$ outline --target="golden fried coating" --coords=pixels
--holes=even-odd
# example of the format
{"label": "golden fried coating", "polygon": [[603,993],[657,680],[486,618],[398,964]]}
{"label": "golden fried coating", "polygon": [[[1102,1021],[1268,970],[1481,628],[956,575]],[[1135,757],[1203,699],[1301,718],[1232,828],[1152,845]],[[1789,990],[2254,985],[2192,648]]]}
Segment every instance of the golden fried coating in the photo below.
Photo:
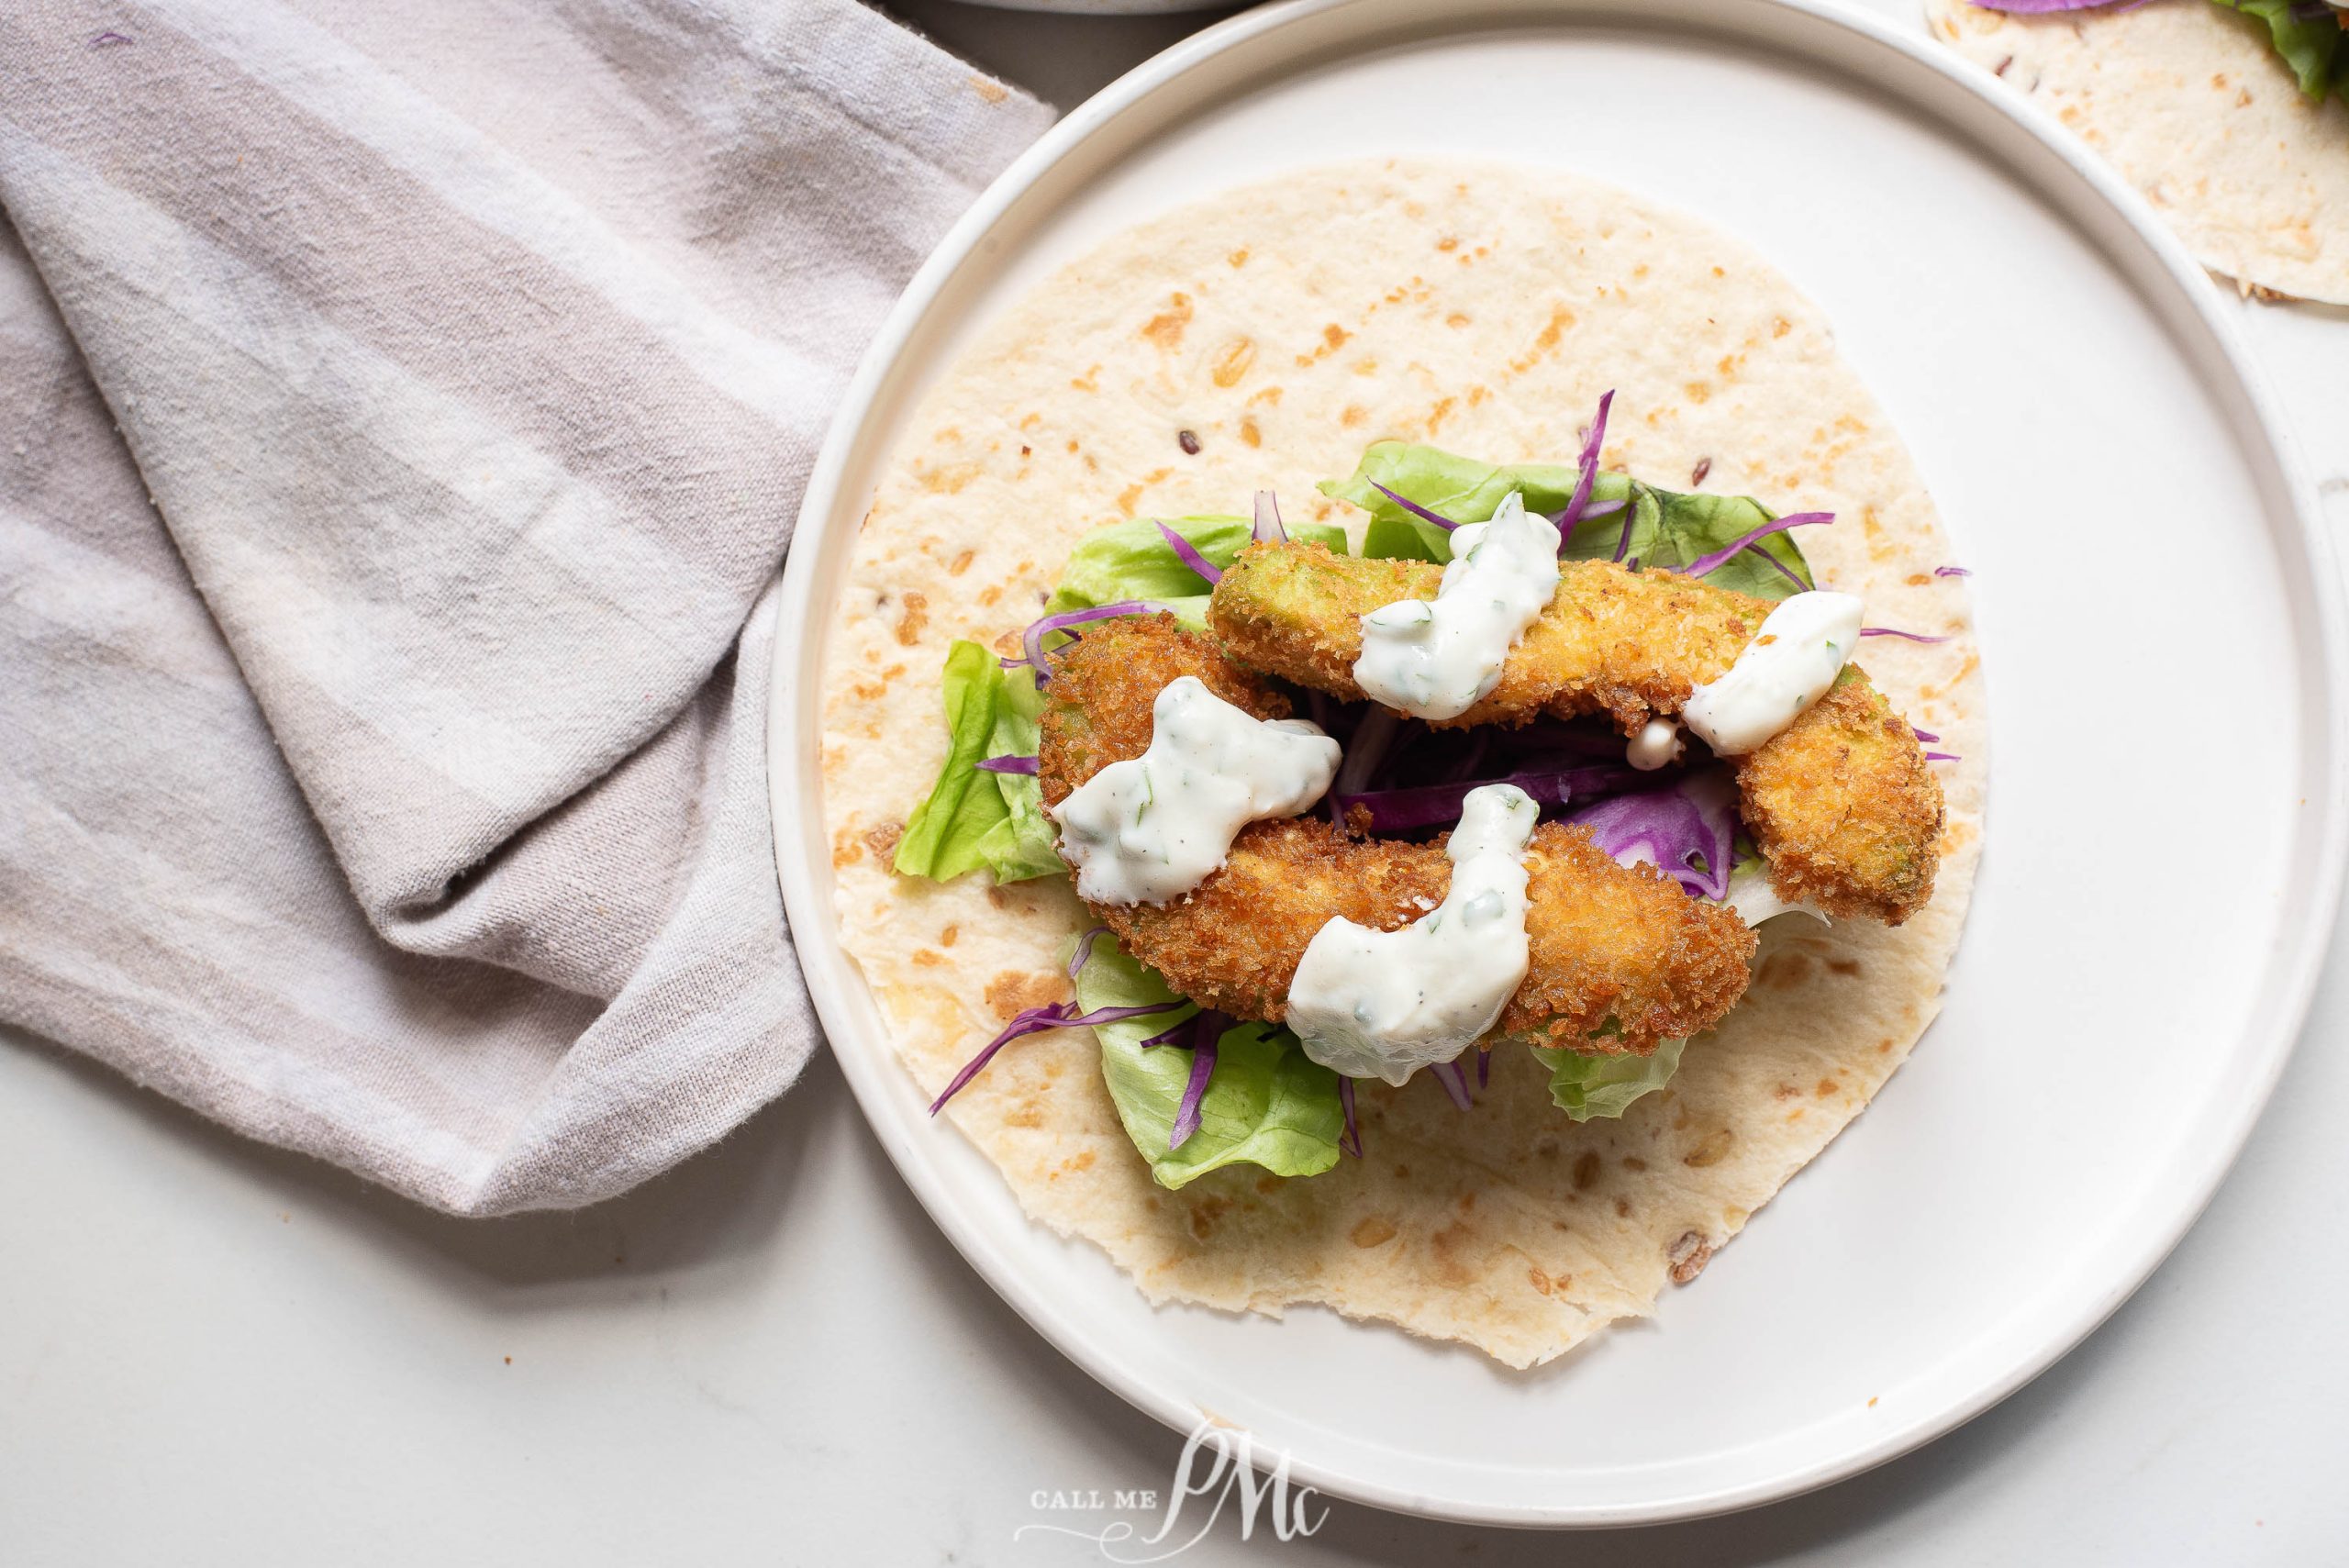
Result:
{"label": "golden fried coating", "polygon": [[[1649,866],[1621,867],[1595,845],[1585,828],[1545,823],[1529,849],[1529,972],[1502,1015],[1496,1034],[1579,1051],[1650,1054],[1664,1040],[1687,1037],[1716,1023],[1744,992],[1756,936],[1726,906],[1695,898]],[[1179,993],[1238,1017],[1281,1021],[1291,980],[1313,936],[1333,917],[1385,931],[1404,927],[1442,900],[1452,873],[1442,844],[1360,839],[1319,818],[1252,824],[1236,840],[1227,865],[1185,898],[1167,905],[1095,907],[1126,949],[1161,972]],[[1620,1032],[1595,1035],[1611,1015]]]}
{"label": "golden fried coating", "polygon": [[[1742,817],[1769,865],[1776,892],[1841,917],[1862,915],[1896,926],[1930,900],[1938,859],[1943,798],[1918,741],[1857,666],[1849,664],[1831,695],[1736,766]],[[1717,679],[1749,644],[1772,604],[1664,570],[1632,572],[1607,562],[1563,562],[1560,586],[1549,607],[1509,654],[1496,689],[1445,728],[1605,713],[1629,736],[1652,716],[1677,714],[1697,685]],[[1215,588],[1208,618],[1226,652],[1245,664],[1351,701],[1364,696],[1351,670],[1361,651],[1360,617],[1399,597],[1433,597],[1442,573],[1434,563],[1344,557],[1311,543],[1257,544],[1243,550]]]}
{"label": "golden fried coating", "polygon": [[[1594,842],[1587,828],[1544,823],[1531,845],[1528,929],[1531,967],[1499,1021],[1500,1031],[1547,1047],[1647,1055],[1664,1040],[1687,1038],[1714,1025],[1744,993],[1759,938],[1725,905],[1695,897],[1652,865],[1621,866]],[[1612,1015],[1621,1037],[1592,1035]]]}
{"label": "golden fried coating", "polygon": [[1290,982],[1309,941],[1328,920],[1339,915],[1380,930],[1398,929],[1441,901],[1450,884],[1450,863],[1442,851],[1423,843],[1358,839],[1324,819],[1298,818],[1252,823],[1235,840],[1228,862],[1186,896],[1163,906],[1093,906],[1096,914],[1117,936],[1124,950],[1161,972],[1178,993],[1239,1018],[1282,1021]]}
{"label": "golden fried coating", "polygon": [[[1735,662],[1772,607],[1768,601],[1715,588],[1674,573],[1640,573],[1596,561],[1562,562],[1562,581],[1550,606],[1510,652],[1497,687],[1456,719],[1437,722],[1436,728],[1521,724],[1542,714],[1609,713],[1629,733],[1653,713],[1677,712],[1696,684],[1716,677]],[[1210,627],[1229,654],[1249,666],[1354,701],[1364,696],[1351,672],[1361,652],[1361,616],[1400,598],[1434,598],[1443,569],[1431,562],[1341,556],[1315,543],[1252,545],[1226,571],[1210,601]]]}
{"label": "golden fried coating", "polygon": [[[1538,828],[1528,854],[1530,971],[1503,1015],[1497,1032],[1568,1049],[1650,1054],[1661,1042],[1710,1028],[1743,993],[1756,938],[1726,906],[1693,898],[1650,866],[1620,867],[1580,828],[1548,823]],[[1320,818],[1252,823],[1235,840],[1228,863],[1185,897],[1164,906],[1092,906],[1130,953],[1161,972],[1179,993],[1240,1018],[1281,1021],[1289,984],[1309,941],[1329,919],[1341,916],[1375,929],[1398,929],[1442,900],[1452,874],[1442,844],[1364,839]],[[1052,655],[1039,769],[1045,801],[1055,804],[1103,765],[1142,753],[1151,740],[1151,704],[1166,683],[1188,673],[1262,718],[1286,717],[1286,703],[1199,638],[1160,616],[1114,620]],[[1619,1032],[1593,1035],[1611,1017]]]}
{"label": "golden fried coating", "polygon": [[1744,821],[1771,871],[1773,886],[1782,898],[1809,903],[1835,917],[1862,916],[1896,926],[1932,898],[1943,817],[1943,793],[1912,728],[1856,666],[1847,666],[1831,691],[1795,725],[1735,764]]}
{"label": "golden fried coating", "polygon": [[1183,629],[1171,613],[1107,619],[1083,627],[1082,639],[1047,652],[1045,693],[1049,700],[1041,719],[1040,781],[1044,802],[1053,806],[1106,765],[1141,756],[1152,742],[1155,697],[1165,686],[1185,674],[1197,677],[1213,694],[1263,720],[1289,717],[1291,704],[1263,677],[1220,656],[1206,639]]}

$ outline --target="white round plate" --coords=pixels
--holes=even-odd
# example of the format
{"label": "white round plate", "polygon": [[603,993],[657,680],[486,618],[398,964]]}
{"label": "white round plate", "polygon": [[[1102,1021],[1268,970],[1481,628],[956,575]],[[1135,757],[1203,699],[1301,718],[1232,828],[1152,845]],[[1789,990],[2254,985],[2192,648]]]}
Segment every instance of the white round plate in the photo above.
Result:
{"label": "white round plate", "polygon": [[[2344,856],[2343,621],[2309,489],[2204,278],[2140,202],[2043,118],[1924,42],[1816,0],[1486,0],[1438,11],[1416,0],[1304,0],[1237,17],[1139,69],[1067,118],[995,184],[920,272],[869,355],[817,465],[785,574],[770,755],[781,879],[807,978],[836,1051],[879,1138],[948,1238],[1030,1322],[1106,1385],[1178,1429],[1211,1411],[1322,1490],[1398,1510],[1510,1524],[1595,1525],[1675,1518],[1755,1504],[1844,1477],[1940,1435],[2015,1389],[2088,1333],[2150,1273],[2199,1211],[2255,1119],[2298,1030],[2337,901]],[[924,1109],[837,937],[816,762],[820,636],[878,472],[915,400],[990,316],[1054,268],[1135,220],[1283,169],[1379,152],[1497,155],[1586,172],[1687,209],[1753,243],[1821,306],[1917,457],[1974,583],[1995,734],[1987,851],[1944,1013],[1873,1107],[1657,1315],[1531,1374],[1313,1309],[1274,1320],[1149,1307],[1099,1253],[1029,1224],[987,1162]]]}

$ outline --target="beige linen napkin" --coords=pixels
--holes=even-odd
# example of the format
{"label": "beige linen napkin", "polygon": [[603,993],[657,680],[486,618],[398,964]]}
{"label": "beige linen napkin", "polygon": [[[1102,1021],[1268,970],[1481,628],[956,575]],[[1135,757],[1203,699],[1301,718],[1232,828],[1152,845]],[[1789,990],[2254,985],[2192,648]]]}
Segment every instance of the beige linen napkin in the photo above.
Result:
{"label": "beige linen napkin", "polygon": [[771,580],[827,418],[864,342],[911,270],[977,191],[1048,123],[1050,113],[849,0],[16,0],[0,19],[0,1017],[93,1055],[242,1132],[333,1160],[433,1206],[471,1215],[581,1204],[615,1193],[715,1140],[794,1081],[817,1037],[778,906],[763,757]]}

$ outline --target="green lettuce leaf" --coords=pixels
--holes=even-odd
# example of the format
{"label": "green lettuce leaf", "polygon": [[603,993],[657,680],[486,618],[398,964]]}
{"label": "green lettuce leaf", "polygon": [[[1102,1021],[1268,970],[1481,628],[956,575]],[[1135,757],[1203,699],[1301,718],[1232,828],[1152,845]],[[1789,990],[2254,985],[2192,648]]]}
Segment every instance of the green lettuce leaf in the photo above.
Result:
{"label": "green lettuce leaf", "polygon": [[[998,884],[1064,873],[1066,869],[1055,849],[1057,830],[1044,814],[1039,780],[1033,775],[988,773],[1002,798],[1008,815],[985,834],[978,849]],[[1035,755],[1040,745],[1039,724],[1044,700],[1035,686],[1033,671],[1024,667],[1006,673],[985,756]]]}
{"label": "green lettuce leaf", "polygon": [[1532,1046],[1532,1053],[1552,1072],[1551,1091],[1554,1102],[1576,1123],[1596,1118],[1617,1118],[1637,1099],[1664,1086],[1678,1067],[1686,1040],[1664,1040],[1649,1057],[1589,1053]]}
{"label": "green lettuce leaf", "polygon": [[985,864],[980,840],[1009,814],[1001,795],[974,765],[986,755],[1005,681],[996,656],[978,643],[958,640],[950,647],[942,675],[942,695],[949,737],[949,752],[930,792],[910,817],[897,847],[895,867],[904,873],[947,879]]}
{"label": "green lettuce leaf", "polygon": [[1195,1051],[1174,1043],[1144,1049],[1141,1042],[1197,1010],[1173,993],[1160,975],[1123,953],[1107,935],[1097,938],[1075,984],[1080,1010],[1166,1002],[1168,1011],[1094,1028],[1101,1048],[1104,1078],[1121,1122],[1160,1185],[1177,1189],[1208,1171],[1244,1162],[1283,1176],[1308,1176],[1328,1170],[1338,1161],[1344,1122],[1336,1073],[1308,1060],[1292,1032],[1256,1022],[1241,1023],[1219,1036],[1216,1065],[1202,1102],[1200,1126],[1179,1150],[1168,1150],[1174,1120],[1187,1084]]}
{"label": "green lettuce leaf", "polygon": [[[1724,548],[1776,516],[1748,497],[1669,492],[1635,481],[1631,537],[1626,556],[1645,565],[1678,569]],[[1724,562],[1703,577],[1709,584],[1771,600],[1780,600],[1815,584],[1807,562],[1788,533],[1769,536]],[[1568,559],[1613,559],[1621,543],[1624,518],[1619,514],[1577,528],[1563,552]],[[1755,552],[1765,551],[1795,574],[1796,582],[1771,566]]]}
{"label": "green lettuce leaf", "polygon": [[[909,820],[894,863],[900,873],[945,880],[984,867],[1001,884],[1066,873],[1054,849],[1057,832],[1043,811],[1039,783],[1033,776],[990,773],[975,767],[986,756],[1035,755],[1043,699],[1025,667],[1006,675],[995,656],[976,643],[958,641],[951,648],[941,680],[951,749],[930,794]],[[1079,541],[1043,614],[1131,599],[1164,602],[1193,628],[1203,627],[1208,586],[1174,550],[1151,519],[1136,519],[1095,528]],[[1226,566],[1253,537],[1251,518],[1198,516],[1169,522],[1210,563]],[[1291,537],[1318,541],[1342,553],[1347,546],[1342,528],[1306,522],[1291,527]]]}
{"label": "green lettuce leaf", "polygon": [[[1387,439],[1366,449],[1353,474],[1345,480],[1322,482],[1321,493],[1369,513],[1364,552],[1367,556],[1447,562],[1451,557],[1449,532],[1415,516],[1374,487],[1374,482],[1445,517],[1460,523],[1485,521],[1511,490],[1520,492],[1527,510],[1555,514],[1568,505],[1580,475],[1574,466],[1523,464],[1498,467],[1429,447]],[[1594,482],[1593,503],[1626,496],[1631,482],[1623,475],[1601,473]],[[1598,521],[1614,523],[1620,535],[1620,514]],[[1609,537],[1605,554],[1612,554],[1614,535]]]}
{"label": "green lettuce leaf", "polygon": [[[1417,517],[1373,487],[1374,481],[1442,516],[1465,523],[1486,519],[1512,488],[1521,493],[1528,510],[1556,514],[1569,503],[1578,476],[1575,468],[1545,464],[1492,465],[1429,447],[1386,440],[1367,449],[1351,478],[1322,484],[1322,492],[1370,513],[1364,550],[1366,556],[1406,557],[1441,562],[1450,560],[1450,534]],[[1567,559],[1615,559],[1620,552],[1651,565],[1681,568],[1731,543],[1776,516],[1751,498],[1669,492],[1619,473],[1602,473],[1594,480],[1592,503],[1629,498],[1631,536],[1626,548],[1623,510],[1579,524],[1561,552]],[[1708,583],[1764,598],[1779,600],[1814,583],[1800,549],[1787,534],[1778,534],[1758,542],[1705,575]],[[1797,575],[1795,583],[1756,556],[1755,550],[1765,551]]]}
{"label": "green lettuce leaf", "polygon": [[[1145,599],[1165,604],[1184,625],[1203,628],[1210,585],[1179,557],[1159,530],[1158,519],[1136,518],[1092,529],[1078,542],[1043,613],[1049,615],[1130,599]],[[1252,519],[1228,516],[1196,516],[1163,520],[1204,558],[1218,568],[1228,566],[1252,537]],[[1305,523],[1289,526],[1290,538],[1320,542],[1342,554],[1346,549],[1343,529],[1326,524]]]}
{"label": "green lettuce leaf", "polygon": [[977,643],[959,640],[951,646],[942,674],[942,695],[949,735],[949,752],[930,794],[910,817],[897,847],[894,866],[901,873],[946,880],[985,867],[1002,884],[1065,870],[1052,848],[1052,833],[1041,812],[1037,783],[1033,778],[989,773],[975,766],[980,760],[1009,751],[1033,751],[1037,699],[1027,672],[1008,681],[995,654]]}
{"label": "green lettuce leaf", "polygon": [[2294,0],[2212,0],[2216,4],[2264,22],[2273,46],[2295,75],[2303,93],[2314,100],[2334,93],[2349,103],[2349,34],[2344,34],[2339,16],[2330,11],[2303,17],[2294,14]]}

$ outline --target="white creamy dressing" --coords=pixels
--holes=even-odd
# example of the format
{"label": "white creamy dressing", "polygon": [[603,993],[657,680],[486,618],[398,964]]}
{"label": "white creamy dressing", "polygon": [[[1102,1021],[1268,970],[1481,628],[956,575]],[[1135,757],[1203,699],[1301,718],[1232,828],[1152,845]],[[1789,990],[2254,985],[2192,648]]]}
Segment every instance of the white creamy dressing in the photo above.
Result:
{"label": "white creamy dressing", "polygon": [[1434,910],[1397,931],[1376,932],[1341,917],[1328,921],[1311,940],[1290,984],[1286,1020],[1310,1059],[1350,1077],[1377,1077],[1399,1086],[1419,1068],[1450,1061],[1492,1027],[1529,969],[1526,850],[1540,813],[1533,800],[1511,784],[1487,784],[1470,791],[1446,851],[1453,868],[1447,895]]}
{"label": "white creamy dressing", "polygon": [[1463,525],[1452,534],[1453,555],[1434,601],[1407,598],[1362,616],[1363,650],[1352,671],[1357,682],[1372,699],[1424,719],[1449,719],[1464,712],[1497,684],[1507,654],[1548,606],[1559,582],[1560,531],[1547,518],[1526,511],[1520,496],[1512,491],[1487,523]]}
{"label": "white creamy dressing", "polygon": [[1219,697],[1194,676],[1182,676],[1166,685],[1153,701],[1153,738],[1142,756],[1109,764],[1066,797],[1049,813],[1061,824],[1060,852],[1077,868],[1077,890],[1085,900],[1112,905],[1158,904],[1187,893],[1224,863],[1237,832],[1252,820],[1296,816],[1325,794],[1340,763],[1341,747],[1313,724],[1300,720],[1263,721]]}
{"label": "white creamy dressing", "polygon": [[1680,759],[1686,751],[1677,724],[1668,718],[1657,717],[1650,719],[1627,744],[1627,761],[1634,770],[1656,771]]}
{"label": "white creamy dressing", "polygon": [[1751,753],[1787,728],[1827,693],[1855,648],[1864,613],[1863,601],[1852,595],[1824,591],[1801,592],[1779,603],[1765,620],[1754,639],[1719,679],[1697,688],[1682,709],[1681,719],[1720,756]]}

